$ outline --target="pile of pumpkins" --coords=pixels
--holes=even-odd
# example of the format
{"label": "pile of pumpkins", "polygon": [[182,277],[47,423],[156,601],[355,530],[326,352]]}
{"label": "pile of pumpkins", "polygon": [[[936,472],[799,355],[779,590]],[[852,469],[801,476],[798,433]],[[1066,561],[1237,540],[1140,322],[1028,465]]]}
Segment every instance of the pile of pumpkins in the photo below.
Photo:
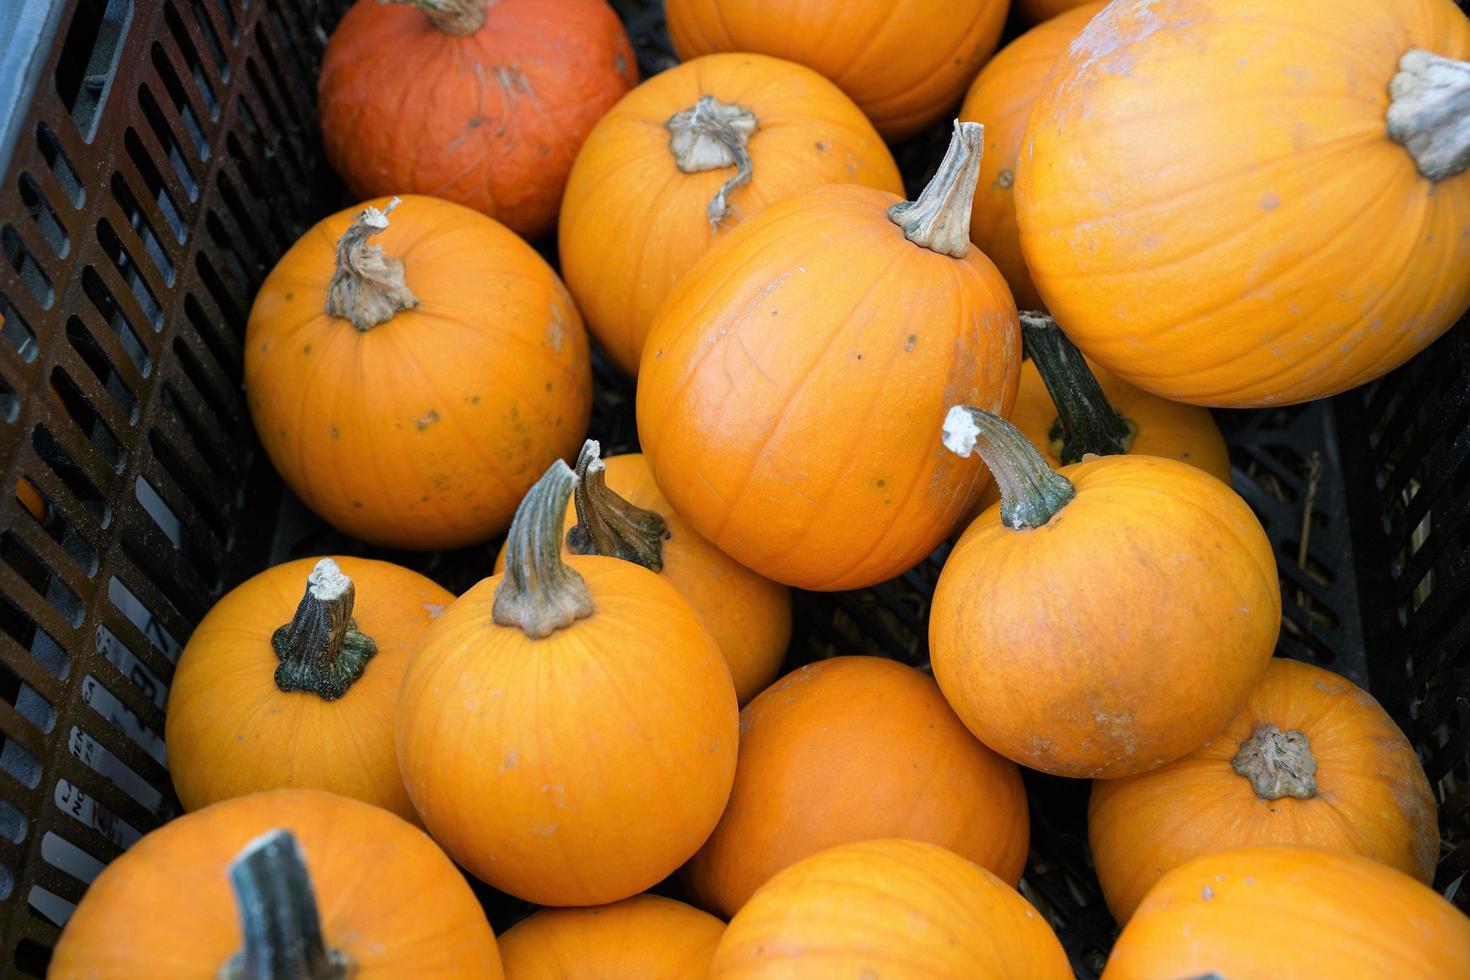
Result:
{"label": "pile of pumpkins", "polygon": [[[262,443],[292,491],[340,531],[380,546],[434,551],[506,538],[493,573],[458,598],[405,567],[351,556],[297,561],[266,570],[223,597],[187,642],[167,703],[168,762],[187,815],[150,834],[98,876],[59,940],[52,976],[1056,978],[1072,972],[1052,927],[1016,890],[1028,855],[1028,806],[1018,767],[1092,780],[1090,849],[1109,909],[1123,928],[1104,977],[1470,977],[1470,921],[1429,887],[1439,855],[1435,797],[1411,744],[1369,694],[1324,669],[1272,657],[1282,611],[1275,561],[1262,526],[1229,485],[1229,459],[1206,407],[1296,404],[1373,380],[1425,347],[1470,306],[1470,24],[1451,0],[1028,0],[1020,10],[1037,24],[995,56],[1006,0],[666,0],[667,25],[683,63],[642,83],[621,23],[602,0],[359,0],[331,37],[318,90],[327,155],[363,205],[324,219],[289,250],[259,290],[245,336],[245,391]],[[777,677],[791,633],[790,589],[862,589],[906,571],[954,536],[929,615],[932,676],[883,658],[838,656]],[[605,458],[588,434],[590,336],[636,380],[640,453]],[[912,201],[885,144],[934,124],[962,102],[947,156]],[[543,909],[496,937],[459,869]],[[556,231],[563,279],[525,242]],[[676,872],[694,906],[644,893]]]}

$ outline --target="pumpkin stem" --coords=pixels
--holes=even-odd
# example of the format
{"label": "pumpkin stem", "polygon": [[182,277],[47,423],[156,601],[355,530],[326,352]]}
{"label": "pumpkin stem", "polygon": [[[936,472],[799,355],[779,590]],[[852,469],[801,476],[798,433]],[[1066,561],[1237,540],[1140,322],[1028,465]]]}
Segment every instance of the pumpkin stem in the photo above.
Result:
{"label": "pumpkin stem", "polygon": [[663,568],[662,541],[670,535],[664,518],[655,512],[638,507],[611,490],[606,484],[604,464],[600,458],[600,444],[590,439],[584,443],[576,464],[577,483],[573,494],[578,521],[566,534],[568,549],[577,554],[614,557],[637,564],[659,573]]}
{"label": "pumpkin stem", "polygon": [[299,843],[290,830],[276,829],[249,842],[229,866],[229,877],[239,913],[243,940],[241,948],[218,971],[219,980],[338,980],[351,975],[351,962],[342,951],[325,946],[314,891]]}
{"label": "pumpkin stem", "polygon": [[1018,429],[997,415],[972,406],[956,405],[949,410],[944,423],[942,437],[945,447],[963,458],[977,450],[996,479],[1001,495],[1001,518],[1003,525],[1016,531],[1043,526],[1075,497],[1075,487],[1066,477],[1052,470],[1043,457]]}
{"label": "pumpkin stem", "polygon": [[749,138],[759,127],[759,120],[751,110],[741,105],[725,103],[710,95],[702,95],[694,106],[670,117],[665,124],[670,133],[669,146],[679,170],[685,174],[735,167],[737,172],[722,186],[709,203],[707,213],[712,230],[716,230],[729,212],[728,195],[749,182],[753,174],[753,162],[748,147]]}
{"label": "pumpkin stem", "polygon": [[477,32],[485,23],[488,0],[379,0],[379,2],[405,3],[414,6],[425,14],[438,30],[456,36],[468,36]]}
{"label": "pumpkin stem", "polygon": [[955,120],[951,142],[937,172],[915,201],[895,204],[888,210],[888,217],[903,230],[906,238],[917,245],[957,258],[964,258],[970,247],[971,214],[983,149],[983,126],[979,123]]}
{"label": "pumpkin stem", "polygon": [[1389,83],[1391,101],[1387,114],[1388,135],[1407,149],[1422,176],[1432,181],[1439,181],[1470,169],[1470,62],[1454,60],[1419,49],[1411,49],[1400,58],[1398,72]]}
{"label": "pumpkin stem", "polygon": [[595,612],[590,592],[583,578],[561,559],[561,536],[567,501],[578,478],[563,460],[556,459],[519,505],[507,537],[505,574],[496,591],[492,609],[492,618],[497,625],[518,627],[532,639],[543,638]]}
{"label": "pumpkin stem", "polygon": [[273,632],[271,644],[280,662],[275,672],[275,684],[282,692],[305,691],[328,701],[340,699],[362,675],[368,662],[377,652],[375,640],[359,631],[352,615],[356,588],[332,558],[322,558],[308,576],[306,590],[291,621]]}
{"label": "pumpkin stem", "polygon": [[325,309],[328,314],[348,319],[358,331],[365,332],[392,319],[398,312],[416,307],[419,301],[406,285],[403,262],[384,253],[380,247],[369,243],[369,238],[387,228],[389,223],[387,217],[402,201],[395,196],[383,210],[368,205],[337,241],[336,267],[329,284]]}
{"label": "pumpkin stem", "polygon": [[1025,346],[1058,411],[1058,418],[1049,430],[1049,438],[1058,458],[1065,464],[1078,463],[1086,454],[1115,455],[1127,453],[1137,429],[1133,423],[1116,412],[1109,402],[1083,356],[1050,316],[1043,313],[1022,311],[1020,315]]}
{"label": "pumpkin stem", "polygon": [[1309,799],[1315,796],[1316,761],[1311,753],[1308,736],[1295,728],[1284,733],[1274,724],[1264,724],[1256,727],[1250,736],[1242,742],[1232,761],[1233,771],[1249,780],[1253,789],[1261,799],[1272,801],[1288,796],[1300,799]]}

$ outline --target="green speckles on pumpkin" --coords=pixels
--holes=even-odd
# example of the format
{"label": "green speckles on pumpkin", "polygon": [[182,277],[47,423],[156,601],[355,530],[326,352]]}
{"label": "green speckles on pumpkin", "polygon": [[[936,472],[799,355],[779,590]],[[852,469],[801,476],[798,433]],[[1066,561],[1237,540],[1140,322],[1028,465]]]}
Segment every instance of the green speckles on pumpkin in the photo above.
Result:
{"label": "green speckles on pumpkin", "polygon": [[416,421],[416,427],[421,432],[426,430],[433,424],[439,421],[440,417],[436,410],[431,409],[422,417]]}
{"label": "green speckles on pumpkin", "polygon": [[303,354],[308,356],[312,353],[313,349],[312,345],[308,343],[303,346]]}
{"label": "green speckles on pumpkin", "polygon": [[330,427],[330,438],[336,439],[340,437],[340,432],[337,426],[334,425]]}
{"label": "green speckles on pumpkin", "polygon": [[907,336],[904,346],[904,352],[912,352],[916,347],[918,338],[916,334],[911,334]]}
{"label": "green speckles on pumpkin", "polygon": [[289,302],[294,300],[294,291],[287,290],[283,295],[285,301]]}

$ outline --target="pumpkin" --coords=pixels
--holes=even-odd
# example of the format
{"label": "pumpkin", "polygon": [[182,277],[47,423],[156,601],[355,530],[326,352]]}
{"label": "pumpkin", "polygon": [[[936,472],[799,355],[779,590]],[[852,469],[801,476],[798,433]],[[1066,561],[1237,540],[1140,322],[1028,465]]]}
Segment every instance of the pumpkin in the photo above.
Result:
{"label": "pumpkin", "polygon": [[499,944],[507,980],[707,980],[714,949],[726,926],[717,918],[672,899],[643,894],[607,906],[571,909],[544,909],[519,922],[501,935]]}
{"label": "pumpkin", "polygon": [[291,786],[322,789],[380,806],[410,821],[417,818],[399,775],[393,739],[394,710],[404,671],[426,628],[455,597],[432,581],[408,569],[372,559],[340,557],[290,561],[253,576],[220,599],[195,630],[181,654],[168,700],[165,731],[171,777],[180,800],[188,810],[258,791]]}
{"label": "pumpkin", "polygon": [[18,477],[15,486],[15,496],[17,500],[37,521],[42,522],[46,520],[49,510],[48,506],[45,500],[30,481],[24,477]]}
{"label": "pumpkin", "polygon": [[1470,22],[1451,0],[1201,0],[1177,4],[1111,3],[1076,39],[1037,98],[1024,141],[1015,192],[1025,262],[1047,307],[1086,354],[1123,379],[1168,399],[1237,407],[1303,402],[1368,382],[1407,360],[1449,327],[1470,302],[1470,125]]}
{"label": "pumpkin", "polygon": [[1096,0],[1039,25],[1011,42],[986,64],[968,90],[958,116],[985,125],[985,146],[971,223],[971,240],[999,267],[1021,309],[1039,309],[1043,305],[1022,258],[1013,193],[1017,165],[1023,137],[1032,106],[1053,66],[1087,22],[1105,5],[1101,0]]}
{"label": "pumpkin", "polygon": [[604,0],[401,0],[393,4],[359,0],[341,19],[326,48],[317,87],[323,142],[328,160],[358,199],[394,193],[427,194],[467,206],[498,220],[529,239],[553,232],[561,197],[577,151],[598,119],[638,81],[638,67],[620,20]]}
{"label": "pumpkin", "polygon": [[1325,977],[1359,977],[1377,980],[1422,980],[1470,977],[1470,919],[1426,885],[1369,858],[1339,851],[1278,845],[1241,848],[1200,857],[1170,872],[1151,890],[1120,936],[1103,971],[1103,980],[1153,980],[1160,977],[1227,977],[1235,980],[1314,980]]}
{"label": "pumpkin", "polygon": [[878,839],[832,847],[793,864],[766,883],[731,921],[717,946],[711,980],[811,977],[921,977],[927,980],[1062,980],[1073,975],[1060,942],[1040,914],[1008,884],[986,870],[932,843],[895,839]]}
{"label": "pumpkin", "polygon": [[429,631],[407,668],[396,717],[398,759],[410,797],[429,831],[461,865],[496,888],[541,905],[600,905],[628,897],[667,877],[691,856],[712,830],[730,794],[738,739],[738,712],[733,684],[717,645],[687,601],[662,577],[632,562],[602,556],[561,555],[561,530],[575,475],[558,459],[527,496],[511,528],[505,573],[478,583],[451,605]]}
{"label": "pumpkin", "polygon": [[[599,443],[588,439],[577,461],[578,484],[564,521],[569,534],[564,546],[579,554],[600,554],[632,561],[663,575],[694,607],[717,642],[731,672],[740,705],[748,701],[774,680],[787,650],[792,623],[790,590],[746,569],[689,528],[658,490],[643,454],[631,453],[601,459]],[[494,564],[497,573],[504,569],[506,550],[503,546]]]}
{"label": "pumpkin", "polygon": [[503,533],[519,500],[552,459],[571,457],[581,442],[590,413],[591,370],[586,336],[576,308],[553,271],[530,247],[494,221],[452,203],[409,196],[388,222],[393,203],[379,201],[326,218],[294,244],[268,276],[251,310],[246,333],[245,380],[250,409],[264,447],[286,483],[310,508],[346,534],[389,547],[427,550],[455,548]]}
{"label": "pumpkin", "polygon": [[1054,471],[1017,429],[989,412],[956,405],[944,427],[944,444],[960,455],[980,450],[1000,485],[1001,503],[982,514],[960,538],[938,577],[930,621],[930,650],[934,674],[950,705],[981,742],[1022,765],[1063,776],[1114,778],[1154,769],[1199,747],[1238,713],[1268,667],[1280,627],[1281,599],[1271,543],[1248,506],[1222,481],[1176,460],[1130,455],[1098,457]]}
{"label": "pumpkin", "polygon": [[982,465],[947,454],[934,438],[949,403],[970,398],[1005,413],[1014,401],[1019,367],[1019,328],[1009,291],[994,266],[968,243],[969,210],[979,163],[981,126],[962,123],[937,174],[916,202],[899,202],[890,193],[848,185],[826,185],[779,202],[740,226],[695,264],[662,306],[644,352],[636,397],[640,440],[661,491],[692,528],[742,564],[775,581],[814,590],[854,589],[892,578],[928,555],[970,506],[987,476]]}
{"label": "pumpkin", "polygon": [[573,167],[562,206],[558,239],[562,272],[593,334],[623,370],[636,374],[646,336],[657,310],[676,282],[714,242],[728,235],[728,230],[775,201],[824,183],[848,182],[901,194],[903,185],[889,151],[863,114],[838,88],[811,69],[775,58],[743,53],[704,56],[655,76],[624,97],[592,130]]}
{"label": "pumpkin", "polygon": [[502,973],[495,940],[482,909],[462,875],[426,834],[378,807],[316,790],[276,790],[235,798],[186,815],[146,835],[104,869],[86,891],[62,932],[46,975],[57,980],[100,977],[193,980],[202,977],[401,978],[498,980]]}
{"label": "pumpkin", "polygon": [[1062,16],[1079,7],[1091,5],[1095,0],[1016,0],[1015,6],[1025,22],[1033,24],[1042,24],[1053,18]]}
{"label": "pumpkin", "polygon": [[900,141],[937,121],[958,102],[966,86],[997,45],[1009,4],[1004,0],[664,0],[668,28],[676,53],[684,60],[717,52],[755,52],[793,61],[822,73],[851,97],[888,141]]}
{"label": "pumpkin", "polygon": [[1175,762],[1146,774],[1093,783],[1088,824],[1094,862],[1109,907],[1119,922],[1126,922],[1146,893],[1166,873],[1200,855],[1239,846],[1274,843],[1322,847],[1363,854],[1427,883],[1433,880],[1439,845],[1435,797],[1411,744],[1374,699],[1346,679],[1315,666],[1277,658],[1238,715],[1212,740]]}
{"label": "pumpkin", "polygon": [[709,839],[686,868],[685,883],[697,902],[726,916],[736,914],[754,892],[777,872],[810,854],[838,844],[874,838],[896,837],[936,843],[986,868],[1013,886],[1019,881],[1026,859],[1029,835],[1026,797],[1017,768],[977,742],[946,704],[935,681],[912,668],[883,658],[850,655],[817,662],[796,670],[755,699],[741,714],[741,740],[734,787],[727,809]]}

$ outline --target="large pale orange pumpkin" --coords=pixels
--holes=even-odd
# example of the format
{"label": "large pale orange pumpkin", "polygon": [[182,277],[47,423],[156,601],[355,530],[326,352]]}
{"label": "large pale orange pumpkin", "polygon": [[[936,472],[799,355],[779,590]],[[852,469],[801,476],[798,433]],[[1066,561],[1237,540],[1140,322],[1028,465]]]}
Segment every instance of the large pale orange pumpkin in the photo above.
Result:
{"label": "large pale orange pumpkin", "polygon": [[[191,980],[220,976],[337,978],[347,974],[360,980],[412,977],[427,980],[497,980],[503,975],[495,941],[481,906],[457,869],[426,834],[376,806],[314,790],[275,790],[232,799],[186,815],[145,836],[99,874],[77,906],[60,937],[47,975],[55,980]],[[243,951],[247,963],[234,962],[234,973],[221,970]]]}
{"label": "large pale orange pumpkin", "polygon": [[169,696],[165,731],[171,777],[181,802],[190,810],[255,791],[288,787],[318,788],[372,803],[413,821],[417,818],[398,771],[392,721],[404,670],[431,622],[454,600],[452,594],[421,575],[389,563],[359,557],[286,562],[254,576],[221,598],[195,630],[181,656]]}
{"label": "large pale orange pumpkin", "polygon": [[687,601],[662,577],[632,562],[600,556],[560,555],[564,514],[575,476],[558,460],[526,497],[511,528],[505,574],[484,580],[454,602],[428,633],[405,675],[396,719],[398,758],[410,797],[431,834],[468,870],[503,891],[543,905],[598,905],[630,897],[669,875],[693,854],[715,825],[730,794],[738,739],[738,712],[733,685],[717,644]]}
{"label": "large pale orange pumpkin", "polygon": [[1194,752],[1158,770],[1124,779],[1094,782],[1089,813],[1089,835],[1096,869],[1108,904],[1118,922],[1126,922],[1146,893],[1164,874],[1200,855],[1240,846],[1277,843],[1331,848],[1365,855],[1427,883],[1433,880],[1439,845],[1435,797],[1410,742],[1371,696],[1342,677],[1310,665],[1277,658],[1240,713],[1221,732]]}
{"label": "large pale orange pumpkin", "polygon": [[936,845],[909,840],[877,839],[830,848],[797,862],[767,882],[731,921],[717,947],[711,980],[785,980],[789,978],[922,978],[926,980],[1062,980],[1073,976],[1063,948],[1042,916],[1011,886],[988,871]]}
{"label": "large pale orange pumpkin", "polygon": [[735,914],[761,885],[793,862],[833,845],[874,838],[895,837],[933,842],[985,867],[1013,886],[1019,881],[1026,859],[1029,835],[1026,797],[1017,768],[979,743],[949,708],[934,681],[910,667],[881,658],[853,656],[830,659],[802,667],[760,695],[742,712],[740,748],[734,790],[720,823],[686,869],[685,880],[696,901],[727,916]]}
{"label": "large pale orange pumpkin", "polygon": [[1154,769],[1199,747],[1235,716],[1266,670],[1280,629],[1281,600],[1271,543],[1247,504],[1220,480],[1175,460],[1129,455],[1102,456],[1054,471],[1017,429],[990,413],[957,406],[946,423],[944,440],[957,454],[980,450],[1000,485],[1002,502],[979,516],[957,543],[938,579],[930,621],[930,650],[935,677],[954,711],[986,745],[1023,765],[1064,776],[1114,778]]}
{"label": "large pale orange pumpkin", "polygon": [[1470,303],[1470,98],[1470,22],[1451,0],[1200,0],[1168,3],[1113,2],[1088,25],[1057,66],[1033,109],[1017,175],[1016,204],[1026,264],[1048,308],[1087,355],[1130,382],[1167,398],[1207,405],[1252,406],[1305,401],[1363,384],[1405,361],[1449,327]]}
{"label": "large pale orange pumpkin", "polygon": [[968,240],[969,213],[979,161],[981,126],[963,122],[936,177],[914,203],[900,203],[889,193],[847,185],[828,185],[784,200],[744,223],[701,259],[668,297],[645,346],[636,400],[641,443],[661,490],[691,527],[741,563],[774,580],[808,589],[831,590],[864,587],[902,573],[930,553],[972,503],[987,476],[982,465],[947,454],[936,437],[948,406],[971,397],[999,412],[1008,412],[1015,396],[1020,355],[1018,322],[1010,293],[996,269]]}
{"label": "large pale orange pumpkin", "polygon": [[571,909],[544,909],[517,923],[500,937],[499,944],[507,980],[708,980],[713,953],[726,925],[715,917],[672,899],[643,894],[606,906]]}
{"label": "large pale orange pumpkin", "polygon": [[717,52],[757,52],[804,64],[832,80],[855,101],[887,139],[900,141],[941,118],[959,99],[976,72],[994,50],[1005,22],[1007,0],[664,0],[668,29],[679,57],[686,59]]}
{"label": "large pale orange pumpkin", "polygon": [[853,183],[901,194],[902,181],[886,146],[859,109],[831,82],[802,65],[756,54],[738,53],[700,57],[648,80],[622,99],[594,128],[576,159],[563,201],[558,238],[562,272],[593,334],[623,369],[636,374],[646,336],[658,309],[676,282],[715,241],[774,201],[825,183]]}
{"label": "large pale orange pumpkin", "polygon": [[[694,607],[719,645],[732,675],[739,702],[743,705],[776,678],[791,636],[792,615],[790,590],[745,568],[693,531],[658,490],[643,454],[632,453],[600,459],[600,445],[589,439],[577,461],[578,485],[564,520],[577,554],[602,554],[633,561],[663,575]],[[497,573],[504,569],[506,550],[503,546],[494,564]]]}
{"label": "large pale orange pumpkin", "polygon": [[323,142],[329,160],[357,198],[396,193],[427,194],[468,206],[498,220],[530,239],[554,231],[561,196],[578,149],[600,116],[638,81],[638,67],[620,20],[604,0],[400,0],[396,3],[360,0],[339,21],[324,55],[318,86]]}
{"label": "large pale orange pumpkin", "polygon": [[1169,873],[1152,889],[1118,939],[1103,974],[1104,980],[1150,980],[1214,976],[1236,980],[1318,980],[1322,978],[1361,978],[1375,980],[1465,980],[1470,977],[1470,920],[1431,888],[1387,866],[1353,853],[1287,846],[1244,847],[1201,857]]}
{"label": "large pale orange pumpkin", "polygon": [[341,531],[381,545],[422,550],[452,548],[484,540],[505,530],[519,500],[552,459],[571,457],[582,440],[590,411],[591,383],[587,337],[572,300],[553,271],[530,247],[493,220],[457,205],[425,197],[406,197],[396,209],[382,199],[326,218],[305,234],[276,265],[254,300],[246,335],[245,380],[251,412],[262,443],[287,484],[306,504]]}

